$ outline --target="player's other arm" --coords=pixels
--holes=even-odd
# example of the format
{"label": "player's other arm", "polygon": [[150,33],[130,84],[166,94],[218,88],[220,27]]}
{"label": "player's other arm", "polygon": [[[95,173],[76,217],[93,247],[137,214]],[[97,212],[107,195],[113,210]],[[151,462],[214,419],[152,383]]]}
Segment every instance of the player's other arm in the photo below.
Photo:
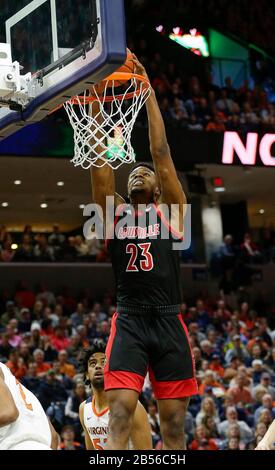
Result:
{"label": "player's other arm", "polygon": [[268,430],[263,438],[259,443],[256,448],[256,450],[275,450],[275,419],[270,426]]}
{"label": "player's other arm", "polygon": [[85,441],[85,446],[87,450],[95,450],[93,444],[87,431],[84,422],[84,402],[80,404],[79,411],[79,417],[82,427],[84,431]]}
{"label": "player's other arm", "polygon": [[[165,127],[155,94],[153,89],[150,97],[147,99],[146,104],[149,128],[150,149],[155,169],[161,188],[161,202],[168,204],[179,204],[186,205],[186,198],[180,182],[177,176],[176,170],[172,159],[169,146],[167,140]],[[136,72],[148,79],[146,71],[142,64],[141,64],[135,56]]]}
{"label": "player's other arm", "polygon": [[152,443],[151,428],[149,423],[147,414],[144,408],[140,402],[138,402],[134,416],[133,421],[132,429],[130,437],[133,444],[135,450],[152,450]]}
{"label": "player's other arm", "polygon": [[9,389],[5,383],[3,374],[0,369],[0,427],[6,426],[15,422],[19,415],[19,413]]}
{"label": "player's other arm", "polygon": [[[125,202],[122,197],[115,192],[115,185],[114,170],[108,165],[106,164],[100,167],[94,166],[91,167],[92,195],[93,201],[102,208],[105,220],[106,215],[105,211],[106,205],[106,197],[110,196],[114,197],[114,202],[116,206]],[[100,112],[100,106],[98,101],[94,101],[92,108],[92,114],[97,124],[91,130],[96,137],[96,139],[90,141],[92,146],[98,142],[94,147],[94,152],[98,157],[97,164],[104,163],[104,149],[100,142],[101,139],[104,143],[105,136],[99,128],[103,118]],[[98,85],[97,89],[99,96],[102,91],[102,86]]]}

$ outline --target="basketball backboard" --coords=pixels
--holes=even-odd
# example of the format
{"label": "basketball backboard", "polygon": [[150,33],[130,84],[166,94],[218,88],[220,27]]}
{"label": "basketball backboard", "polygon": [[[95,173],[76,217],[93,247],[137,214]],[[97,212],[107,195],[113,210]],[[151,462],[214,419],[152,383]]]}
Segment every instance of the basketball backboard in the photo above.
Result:
{"label": "basketball backboard", "polygon": [[[81,93],[95,83],[109,75],[123,64],[126,56],[125,22],[124,15],[124,0],[3,0],[0,15],[0,42],[10,44],[12,57],[12,62],[17,61],[22,68],[21,75],[27,76],[27,100],[19,100],[13,95],[1,93],[0,86],[0,140],[11,134],[25,125],[42,119],[58,106],[73,96]],[[0,47],[0,72],[5,69],[1,65],[1,44]]]}

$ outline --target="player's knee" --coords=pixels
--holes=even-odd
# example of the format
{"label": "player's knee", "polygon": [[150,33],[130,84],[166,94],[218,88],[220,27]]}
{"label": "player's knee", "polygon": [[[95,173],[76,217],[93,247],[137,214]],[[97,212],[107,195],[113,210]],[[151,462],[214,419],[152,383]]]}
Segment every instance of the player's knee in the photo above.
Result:
{"label": "player's knee", "polygon": [[110,409],[110,414],[109,425],[110,429],[115,430],[119,433],[127,432],[131,429],[133,417],[133,412],[126,403],[119,401],[113,403]]}
{"label": "player's knee", "polygon": [[174,413],[176,414],[172,414],[163,421],[161,427],[161,431],[165,442],[166,441],[180,441],[184,439],[184,417],[185,416]]}

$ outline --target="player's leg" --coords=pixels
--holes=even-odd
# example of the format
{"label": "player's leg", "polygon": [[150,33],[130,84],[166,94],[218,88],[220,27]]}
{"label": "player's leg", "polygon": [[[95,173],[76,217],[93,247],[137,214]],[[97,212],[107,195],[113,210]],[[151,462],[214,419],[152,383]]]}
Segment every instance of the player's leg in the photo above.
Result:
{"label": "player's leg", "polygon": [[110,410],[109,429],[109,435],[106,450],[127,450],[134,416],[139,396],[139,393],[133,390],[119,389],[106,391]]}
{"label": "player's leg", "polygon": [[152,324],[150,336],[155,349],[151,348],[151,353],[149,359],[150,369],[149,367],[150,378],[155,395],[158,401],[160,417],[161,431],[164,443],[164,449],[179,450],[185,449],[184,434],[184,425],[185,417],[189,401],[189,397],[198,393],[197,383],[195,377],[195,368],[194,361],[189,341],[187,330],[181,315],[173,316],[158,317]]}
{"label": "player's leg", "polygon": [[160,420],[160,425],[161,433],[163,440],[163,450],[182,450],[186,449],[185,435],[184,430],[185,418],[186,412],[189,404],[190,398],[180,398],[178,399],[168,399],[158,400],[158,405]]}
{"label": "player's leg", "polygon": [[133,417],[137,404],[138,398],[142,388],[148,365],[148,357],[143,336],[144,327],[143,323],[143,319],[125,314],[120,314],[116,313],[112,319],[111,331],[106,350],[106,363],[104,371],[104,385],[108,400],[110,410],[109,433],[107,450],[123,450],[127,449],[132,425]]}

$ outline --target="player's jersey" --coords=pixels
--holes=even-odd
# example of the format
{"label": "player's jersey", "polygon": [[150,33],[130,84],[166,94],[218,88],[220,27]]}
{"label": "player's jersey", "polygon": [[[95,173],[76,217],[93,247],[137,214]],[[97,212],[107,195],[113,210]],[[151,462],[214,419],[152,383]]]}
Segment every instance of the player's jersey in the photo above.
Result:
{"label": "player's jersey", "polygon": [[[116,218],[114,238],[108,241],[108,245],[116,280],[118,311],[119,305],[146,306],[175,306],[175,313],[178,314],[181,300],[179,251],[172,248],[175,243],[181,241],[171,229],[155,204],[151,204],[141,213],[132,215],[130,206],[126,205],[120,215]],[[126,217],[132,218],[132,225],[129,226],[129,221]],[[126,219],[128,225],[124,226]]]}
{"label": "player's jersey", "polygon": [[[88,398],[84,403],[84,425],[88,433],[93,445],[95,450],[105,450],[109,432],[109,408],[106,408],[103,412],[99,413],[96,411],[94,399]],[[129,445],[129,450],[133,447],[130,440]]]}
{"label": "player's jersey", "polygon": [[84,424],[87,431],[91,440],[95,450],[103,450],[105,449],[109,431],[108,422],[109,424],[109,408],[98,414],[95,408],[94,399],[89,398],[85,401],[84,406]]}
{"label": "player's jersey", "polygon": [[19,413],[17,420],[9,425],[0,428],[0,450],[5,450],[18,448],[22,449],[26,448],[31,449],[50,449],[51,443],[51,432],[49,423],[46,415],[40,403],[33,393],[31,392],[18,382],[11,372],[4,364],[0,362],[0,367],[3,372],[5,384],[9,389]]}

